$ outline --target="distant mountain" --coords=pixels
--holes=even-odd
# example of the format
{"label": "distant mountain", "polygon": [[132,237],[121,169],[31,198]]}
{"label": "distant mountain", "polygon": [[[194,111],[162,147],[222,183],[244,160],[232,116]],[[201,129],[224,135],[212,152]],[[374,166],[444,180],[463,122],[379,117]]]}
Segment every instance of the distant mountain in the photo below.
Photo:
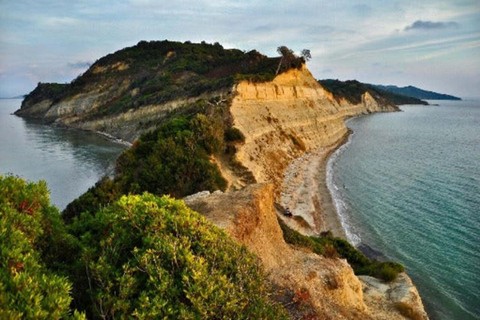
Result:
{"label": "distant mountain", "polygon": [[351,80],[343,81],[331,79],[327,79],[318,81],[327,91],[331,92],[336,99],[345,99],[353,104],[357,104],[361,102],[363,94],[367,92],[377,99],[385,101],[389,101],[396,105],[414,104],[417,105],[421,104],[424,105],[428,105],[428,103],[417,98],[412,97],[399,94],[386,90],[382,89],[377,86],[362,83],[356,80]]}
{"label": "distant mountain", "polygon": [[435,100],[461,100],[461,98],[455,96],[444,94],[434,92],[425,90],[412,86],[400,87],[392,85],[371,85],[379,89],[388,91],[393,93],[420,99]]}

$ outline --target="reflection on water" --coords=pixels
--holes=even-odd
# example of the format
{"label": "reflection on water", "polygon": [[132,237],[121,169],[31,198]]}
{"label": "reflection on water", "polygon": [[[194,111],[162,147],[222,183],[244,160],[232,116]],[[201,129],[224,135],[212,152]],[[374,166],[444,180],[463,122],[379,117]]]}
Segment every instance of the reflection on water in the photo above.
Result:
{"label": "reflection on water", "polygon": [[116,157],[124,150],[125,146],[111,142],[104,137],[90,132],[51,127],[23,119],[10,114],[20,107],[21,100],[0,100],[0,175],[11,173],[32,181],[45,180],[51,192],[52,203],[62,209],[70,202],[84,192],[104,175],[112,172]]}

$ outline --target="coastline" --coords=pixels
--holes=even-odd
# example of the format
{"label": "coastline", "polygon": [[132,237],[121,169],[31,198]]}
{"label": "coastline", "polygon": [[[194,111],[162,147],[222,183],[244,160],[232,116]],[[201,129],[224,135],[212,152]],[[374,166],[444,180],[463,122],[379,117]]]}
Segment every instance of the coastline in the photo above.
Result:
{"label": "coastline", "polygon": [[[337,151],[348,144],[354,132],[348,128],[347,133],[333,145],[310,152],[294,160],[285,171],[280,196],[280,204],[282,208],[289,207],[294,216],[293,220],[282,217],[284,222],[292,228],[307,235],[317,236],[326,231],[331,231],[334,236],[342,238],[346,240],[356,247],[369,258],[380,261],[387,261],[386,255],[365,243],[348,229],[347,223],[339,211],[329,185],[328,177],[330,166],[330,161]],[[363,116],[359,115],[345,118],[345,125],[350,120]]]}
{"label": "coastline", "polygon": [[340,140],[333,145],[315,150],[304,155],[294,160],[285,170],[280,196],[280,203],[283,208],[289,207],[294,216],[294,219],[283,219],[289,226],[307,235],[318,235],[322,232],[327,231],[331,231],[334,236],[343,238],[348,240],[346,232],[338,214],[327,183],[327,165],[331,155],[348,141],[351,131],[349,130]]}

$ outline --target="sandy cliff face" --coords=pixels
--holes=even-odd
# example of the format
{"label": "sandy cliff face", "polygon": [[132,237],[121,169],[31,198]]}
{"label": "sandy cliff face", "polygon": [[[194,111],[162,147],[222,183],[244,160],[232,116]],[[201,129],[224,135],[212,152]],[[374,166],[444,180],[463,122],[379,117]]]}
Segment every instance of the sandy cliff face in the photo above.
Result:
{"label": "sandy cliff face", "polygon": [[[236,95],[232,103],[231,110],[234,120],[234,125],[242,131],[246,137],[246,143],[237,151],[237,159],[252,172],[258,182],[273,182],[277,187],[280,183],[283,171],[290,161],[306,152],[321,148],[326,148],[336,143],[348,132],[344,122],[345,117],[373,112],[390,111],[398,110],[394,105],[381,105],[367,92],[362,98],[362,103],[353,105],[345,101],[336,101],[313,77],[305,66],[301,70],[293,69],[276,77],[272,82],[255,84],[241,81],[236,87]],[[232,181],[234,186],[237,181]]]}
{"label": "sandy cliff face", "polygon": [[207,192],[188,197],[184,200],[188,206],[206,216],[209,220],[229,233],[234,239],[243,244],[260,258],[269,275],[269,279],[277,289],[276,299],[286,306],[293,318],[326,319],[404,319],[395,304],[402,302],[423,319],[427,319],[417,291],[405,274],[391,284],[386,284],[374,278],[368,277],[357,278],[346,260],[335,258],[326,258],[285,243],[274,206],[274,189],[272,184],[253,184],[239,191],[227,193],[216,192],[211,195]]}
{"label": "sandy cliff face", "polygon": [[[106,116],[102,116],[100,107],[107,102],[119,96],[128,85],[127,81],[122,87],[114,89],[112,88],[101,88],[78,94],[74,96],[55,103],[48,99],[32,104],[25,102],[21,109],[16,112],[18,115],[32,118],[41,119],[49,123],[53,123],[57,125],[86,130],[102,132],[117,138],[127,141],[132,142],[144,132],[154,128],[167,113],[179,107],[193,103],[199,99],[208,99],[219,96],[222,99],[228,95],[228,90],[204,94],[197,97],[173,100],[166,103],[155,105],[149,105],[136,109],[131,109],[126,112]],[[134,95],[135,91],[130,94]]]}
{"label": "sandy cliff face", "polygon": [[[353,274],[352,270],[346,261],[327,259],[306,251],[289,246],[285,242],[277,220],[277,216],[273,204],[273,184],[255,184],[236,192],[230,193],[215,193],[210,195],[206,194],[185,198],[187,205],[206,216],[210,221],[227,231],[234,239],[245,245],[260,258],[271,280],[279,289],[282,293],[280,300],[286,303],[290,303],[304,306],[306,313],[313,312],[319,319],[350,319],[353,314],[358,315],[360,320],[368,315],[367,308],[363,301],[362,283]],[[302,297],[302,301],[296,301],[296,297]],[[295,313],[300,311],[290,310]]]}

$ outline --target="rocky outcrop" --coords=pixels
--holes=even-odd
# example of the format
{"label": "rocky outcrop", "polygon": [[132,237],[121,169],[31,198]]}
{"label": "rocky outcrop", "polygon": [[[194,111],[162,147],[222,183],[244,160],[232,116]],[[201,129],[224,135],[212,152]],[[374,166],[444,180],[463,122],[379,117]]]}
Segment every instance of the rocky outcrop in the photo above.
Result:
{"label": "rocky outcrop", "polygon": [[227,232],[237,241],[243,244],[260,258],[269,275],[269,279],[277,289],[276,299],[284,305],[294,318],[327,319],[405,319],[398,307],[398,301],[427,318],[417,291],[405,274],[391,284],[386,284],[374,278],[368,277],[356,277],[346,260],[320,256],[301,248],[296,248],[285,243],[274,206],[274,189],[272,184],[255,184],[238,191],[228,193],[216,192],[211,195],[207,192],[186,198],[185,201],[188,206],[201,213],[209,220]]}

